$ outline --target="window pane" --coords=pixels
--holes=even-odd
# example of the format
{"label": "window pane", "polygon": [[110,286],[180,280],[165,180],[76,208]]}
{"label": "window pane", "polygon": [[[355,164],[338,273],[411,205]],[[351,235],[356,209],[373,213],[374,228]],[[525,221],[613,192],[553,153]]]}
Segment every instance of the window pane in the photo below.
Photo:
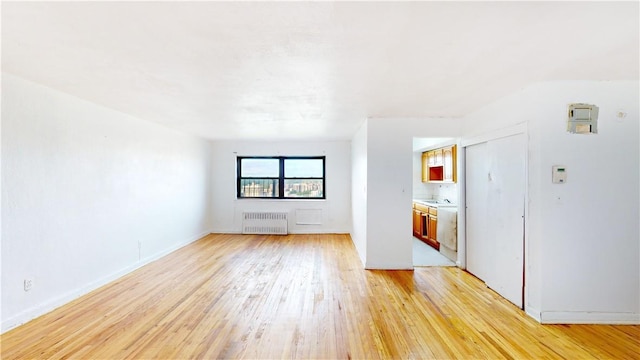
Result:
{"label": "window pane", "polygon": [[303,179],[289,180],[285,179],[284,186],[284,197],[309,198],[322,198],[324,193],[323,184],[323,180],[317,179]]}
{"label": "window pane", "polygon": [[255,159],[245,158],[241,160],[241,171],[242,177],[279,177],[279,159]]}
{"label": "window pane", "polygon": [[240,183],[240,197],[279,197],[278,187],[279,181],[278,179],[242,179]]}
{"label": "window pane", "polygon": [[296,177],[300,178],[319,177],[323,177],[323,159],[285,159],[285,177],[289,178]]}

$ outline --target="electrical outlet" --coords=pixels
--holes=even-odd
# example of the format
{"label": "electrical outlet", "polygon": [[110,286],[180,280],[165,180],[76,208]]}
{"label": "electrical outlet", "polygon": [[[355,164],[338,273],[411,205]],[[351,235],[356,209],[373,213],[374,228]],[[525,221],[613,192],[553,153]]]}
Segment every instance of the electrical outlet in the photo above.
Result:
{"label": "electrical outlet", "polygon": [[24,291],[29,291],[31,290],[33,286],[33,282],[34,282],[32,278],[29,278],[24,280]]}

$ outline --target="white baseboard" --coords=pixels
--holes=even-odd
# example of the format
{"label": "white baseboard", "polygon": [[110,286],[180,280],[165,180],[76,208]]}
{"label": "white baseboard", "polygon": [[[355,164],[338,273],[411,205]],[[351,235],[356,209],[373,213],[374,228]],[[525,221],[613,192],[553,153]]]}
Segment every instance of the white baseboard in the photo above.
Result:
{"label": "white baseboard", "polygon": [[[350,230],[340,229],[332,229],[310,230],[302,230],[298,229],[294,230],[289,229],[289,234],[350,234]],[[213,234],[242,234],[242,230],[233,230],[215,229],[210,232]]]}
{"label": "white baseboard", "polygon": [[0,333],[3,333],[45,314],[52,311],[61,306],[109,283],[137,269],[171,253],[211,233],[210,231],[205,231],[171,247],[144,258],[124,268],[84,285],[81,287],[46,301],[12,316],[2,322],[0,326]]}
{"label": "white baseboard", "polygon": [[365,269],[368,270],[414,270],[414,267],[412,263],[408,264],[404,263],[375,263],[367,262],[365,265]]}
{"label": "white baseboard", "polygon": [[526,314],[542,324],[627,324],[635,325],[640,324],[640,314],[636,313],[621,313],[599,312],[567,312],[541,311],[538,309],[526,305],[525,310]]}
{"label": "white baseboard", "polygon": [[535,308],[528,306],[525,305],[525,309],[524,310],[527,315],[539,322],[541,322],[541,314],[539,310]]}
{"label": "white baseboard", "polygon": [[341,229],[332,229],[310,230],[304,230],[298,229],[296,230],[290,230],[289,233],[292,234],[349,234],[350,232],[349,230]]}
{"label": "white baseboard", "polygon": [[241,230],[227,229],[212,229],[211,232],[213,234],[241,234]]}
{"label": "white baseboard", "polygon": [[625,324],[636,325],[640,324],[640,313],[621,313],[599,312],[564,312],[544,311],[540,313],[540,322],[544,324]]}

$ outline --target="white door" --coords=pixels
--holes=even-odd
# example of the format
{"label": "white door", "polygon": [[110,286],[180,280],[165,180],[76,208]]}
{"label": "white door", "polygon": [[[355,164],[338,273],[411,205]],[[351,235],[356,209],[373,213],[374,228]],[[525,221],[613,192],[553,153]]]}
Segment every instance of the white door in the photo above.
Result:
{"label": "white door", "polygon": [[[520,134],[490,141],[486,143],[467,147],[467,151],[471,148],[471,159],[467,153],[466,172],[466,190],[467,204],[471,199],[471,207],[467,209],[467,265],[470,272],[477,276],[498,293],[521,308],[523,301],[524,273],[524,239],[525,157],[526,152],[525,136]],[[484,206],[477,203],[478,201],[484,201]],[[482,163],[473,165],[472,161]]]}
{"label": "white door", "polygon": [[487,198],[488,192],[487,187],[488,163],[486,154],[487,148],[487,143],[480,143],[480,144],[469,146],[465,148],[465,156],[466,160],[465,165],[466,183],[465,187],[466,199],[465,207],[466,213],[466,267],[468,271],[477,277],[484,280],[488,278],[491,269],[489,260],[491,244],[489,243],[488,232],[486,226],[486,220]]}
{"label": "white door", "polygon": [[490,180],[488,184],[488,207],[487,212],[489,228],[489,236],[493,244],[493,251],[490,260],[494,265],[494,271],[493,276],[486,280],[487,285],[516,305],[522,308],[524,279],[524,234],[525,178],[525,138],[524,134],[520,134],[495,140],[488,142]]}

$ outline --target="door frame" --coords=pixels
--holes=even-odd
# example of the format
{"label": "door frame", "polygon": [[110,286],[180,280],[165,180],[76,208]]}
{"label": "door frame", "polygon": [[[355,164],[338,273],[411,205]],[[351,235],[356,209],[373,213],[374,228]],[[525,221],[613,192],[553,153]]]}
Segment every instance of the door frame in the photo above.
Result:
{"label": "door frame", "polygon": [[466,196],[466,147],[481,143],[506,137],[522,134],[524,135],[525,157],[525,172],[524,197],[525,204],[524,208],[523,251],[523,295],[522,308],[526,308],[528,293],[527,281],[526,280],[529,249],[528,222],[529,224],[529,145],[528,122],[522,122],[517,124],[498,129],[485,132],[471,136],[465,136],[459,139],[459,149],[457,161],[459,210],[458,215],[458,266],[463,269],[466,269]]}

